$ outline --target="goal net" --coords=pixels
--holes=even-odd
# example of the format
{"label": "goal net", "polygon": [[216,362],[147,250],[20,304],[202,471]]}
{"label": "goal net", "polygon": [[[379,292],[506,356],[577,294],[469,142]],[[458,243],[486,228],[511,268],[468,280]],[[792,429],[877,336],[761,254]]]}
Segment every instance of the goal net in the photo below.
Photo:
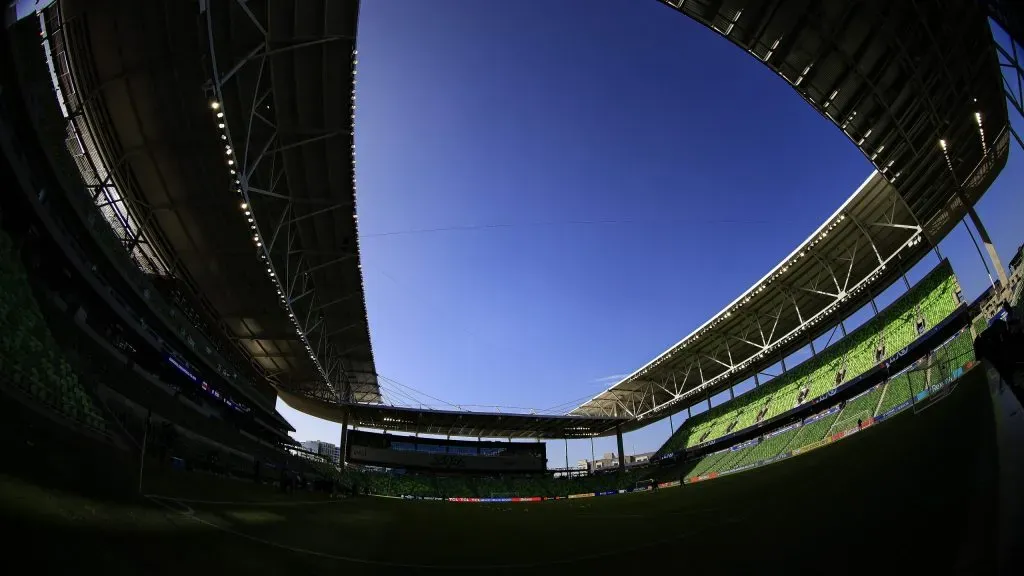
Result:
{"label": "goal net", "polygon": [[860,426],[869,421],[873,414],[871,410],[865,409],[848,415],[844,414],[835,422],[829,432],[829,436],[841,433],[859,429]]}

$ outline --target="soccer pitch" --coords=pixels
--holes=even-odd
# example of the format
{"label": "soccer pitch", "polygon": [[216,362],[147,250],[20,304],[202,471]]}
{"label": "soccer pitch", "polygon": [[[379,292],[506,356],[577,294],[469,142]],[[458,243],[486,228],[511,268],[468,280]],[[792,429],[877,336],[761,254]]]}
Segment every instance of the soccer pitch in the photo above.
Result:
{"label": "soccer pitch", "polygon": [[584,570],[715,570],[721,572],[862,572],[904,565],[920,570],[994,572],[997,459],[992,412],[983,370],[974,369],[962,379],[957,389],[945,400],[916,415],[910,412],[822,449],[772,465],[710,481],[648,493],[534,503],[468,504],[363,497],[331,501],[299,501],[290,498],[260,503],[197,500],[174,495],[116,503],[89,500],[4,477],[0,511],[20,529],[9,542],[22,559],[47,572],[179,574],[197,573],[298,574],[378,573],[577,573]]}

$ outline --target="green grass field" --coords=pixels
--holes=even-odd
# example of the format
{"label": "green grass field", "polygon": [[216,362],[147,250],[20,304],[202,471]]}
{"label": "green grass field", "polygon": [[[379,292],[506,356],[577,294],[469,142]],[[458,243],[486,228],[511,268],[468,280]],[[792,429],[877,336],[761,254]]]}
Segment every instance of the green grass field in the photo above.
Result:
{"label": "green grass field", "polygon": [[[660,492],[523,504],[461,504],[366,497],[333,501],[272,500],[262,503],[204,503],[185,500],[169,486],[159,487],[170,497],[153,500],[87,498],[6,476],[0,477],[0,509],[5,525],[20,527],[4,539],[18,555],[17,565],[33,565],[45,573],[219,574],[486,573],[524,574],[624,570],[713,570],[720,573],[812,572],[834,574],[887,570],[898,564],[922,571],[992,573],[993,563],[996,469],[994,423],[983,371],[972,370],[949,397],[919,414],[906,413],[827,447],[762,468]],[[262,496],[252,485],[247,491],[217,491],[214,500],[254,501]]]}

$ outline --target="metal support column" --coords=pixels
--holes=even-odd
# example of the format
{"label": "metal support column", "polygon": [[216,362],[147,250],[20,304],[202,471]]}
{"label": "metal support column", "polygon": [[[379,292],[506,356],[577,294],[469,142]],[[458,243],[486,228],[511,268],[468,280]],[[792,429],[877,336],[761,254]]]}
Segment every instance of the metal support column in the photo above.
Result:
{"label": "metal support column", "polygon": [[341,467],[345,466],[347,462],[347,447],[348,433],[349,411],[346,409],[343,415],[343,419],[340,437],[339,455],[339,459]]}
{"label": "metal support column", "polygon": [[590,439],[591,446],[591,450],[592,458],[589,472],[592,474],[596,471],[596,461],[594,443],[594,439],[592,435]]}
{"label": "metal support column", "polygon": [[875,299],[875,295],[873,291],[870,286],[867,289],[869,296],[869,301],[873,311],[874,316],[878,316],[878,310],[877,305]]}
{"label": "metal support column", "polygon": [[982,241],[995,268],[1002,287],[1004,288],[1008,286],[1008,280],[1003,265],[994,245],[987,231],[973,206],[968,206],[968,213]]}
{"label": "metal support column", "polygon": [[673,417],[670,413],[669,417],[670,423],[670,428],[671,434],[674,434],[674,426]]}
{"label": "metal support column", "polygon": [[[946,141],[940,139],[940,144],[947,166],[955,185],[954,189],[956,196],[965,208],[983,243],[994,267],[1002,287],[1008,286],[1006,274],[993,242],[972,204],[966,198],[963,191],[962,183],[955,171],[949,156]],[[989,273],[991,280],[991,272],[985,262],[986,269]],[[979,247],[979,254],[984,263],[984,256],[981,256]],[[970,227],[965,223],[970,233]],[[975,241],[976,249],[978,243]]]}
{"label": "metal support column", "polygon": [[567,438],[564,439],[565,451],[565,468],[567,472],[569,468],[568,450],[567,439]]}
{"label": "metal support column", "polygon": [[844,339],[847,335],[847,333],[844,322],[840,319],[839,325],[841,329]]}
{"label": "metal support column", "polygon": [[986,271],[991,286],[994,288],[995,284],[989,266],[982,253],[977,241],[965,219],[963,222],[973,243]]}
{"label": "metal support column", "polygon": [[619,459],[619,470],[622,471],[625,469],[625,458],[623,444],[623,438],[620,425],[616,425],[616,430],[617,444]]}

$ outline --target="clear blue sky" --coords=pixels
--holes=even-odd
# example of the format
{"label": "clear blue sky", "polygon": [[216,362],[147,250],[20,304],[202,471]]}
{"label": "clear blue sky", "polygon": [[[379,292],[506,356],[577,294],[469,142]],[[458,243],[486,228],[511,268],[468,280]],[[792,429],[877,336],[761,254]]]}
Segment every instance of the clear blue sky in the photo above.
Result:
{"label": "clear blue sky", "polygon": [[[546,408],[595,394],[670,346],[756,281],[821,223],[872,171],[871,165],[838,129],[817,114],[785,83],[747,53],[656,1],[590,0],[515,2],[377,0],[363,3],[360,26],[356,129],[359,221],[367,302],[377,369],[381,375],[452,403]],[[1021,150],[1014,148],[1009,166],[978,207],[1006,261],[1024,237]],[[987,277],[962,227],[941,244],[971,298],[987,285]],[[337,440],[340,427],[302,415],[279,403],[299,439]],[[667,420],[626,436],[626,452],[655,450],[670,434]],[[590,455],[590,443],[569,442],[570,463]],[[564,465],[562,442],[549,443],[549,464]],[[597,440],[597,453],[614,450],[614,438]],[[494,226],[484,229],[429,231],[437,228]]]}

